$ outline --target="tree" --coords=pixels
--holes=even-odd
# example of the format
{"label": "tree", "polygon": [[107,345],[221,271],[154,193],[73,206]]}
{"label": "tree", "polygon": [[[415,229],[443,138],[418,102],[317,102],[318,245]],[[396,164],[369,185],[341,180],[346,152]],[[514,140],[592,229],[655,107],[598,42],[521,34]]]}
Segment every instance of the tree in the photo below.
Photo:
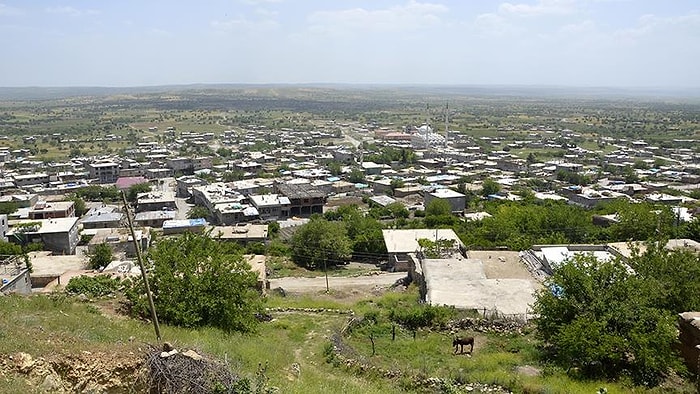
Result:
{"label": "tree", "polygon": [[352,250],[352,241],[348,236],[346,227],[344,222],[329,221],[319,216],[312,218],[308,223],[300,227],[295,233],[291,240],[292,254],[292,258],[295,263],[301,266],[311,269],[316,269],[320,267],[331,266],[339,264],[345,261],[350,257]]}
{"label": "tree", "polygon": [[19,207],[17,203],[13,202],[8,202],[4,203],[0,203],[0,214],[4,214],[8,215],[15,212]]}
{"label": "tree", "polygon": [[92,269],[100,269],[105,267],[112,262],[113,255],[113,251],[110,245],[105,243],[96,245],[94,251],[88,254],[89,258],[89,267]]}
{"label": "tree", "polygon": [[[257,282],[257,274],[253,272],[243,256],[239,246],[212,239],[209,233],[185,233],[182,237],[162,239],[148,253],[147,260],[150,285],[159,319],[170,324],[186,327],[213,326],[228,332],[233,331],[247,332],[253,330],[257,323],[256,314],[262,312],[262,299],[256,288]],[[148,308],[140,282],[127,293],[134,313],[144,316],[149,316]]]}
{"label": "tree", "polygon": [[331,161],[328,165],[328,169],[332,175],[336,176],[340,175],[342,171],[342,167],[340,163],[335,161]]}
{"label": "tree", "polygon": [[348,182],[355,183],[360,183],[364,182],[365,178],[365,175],[363,171],[359,169],[353,169],[348,176]]}
{"label": "tree", "polygon": [[600,261],[591,255],[578,255],[557,268],[544,289],[537,292],[534,311],[539,317],[535,320],[538,335],[550,345],[549,351],[560,364],[567,367],[578,366],[583,376],[615,378],[626,374],[637,383],[652,386],[657,384],[669,368],[677,366],[677,359],[672,346],[677,337],[674,314],[659,307],[652,296],[653,288],[643,276],[632,274],[620,260]]}
{"label": "tree", "polygon": [[85,214],[87,210],[86,204],[84,200],[78,196],[77,195],[73,195],[70,199],[74,204],[75,215],[79,217]]}
{"label": "tree", "polygon": [[499,184],[493,180],[489,178],[488,178],[483,181],[481,195],[483,196],[487,196],[491,195],[496,194],[501,190],[501,188]]}
{"label": "tree", "polygon": [[190,219],[207,218],[211,215],[210,214],[209,210],[205,207],[201,206],[193,206],[187,213],[187,218]]}
{"label": "tree", "polygon": [[147,183],[142,183],[133,185],[128,188],[126,194],[128,202],[136,202],[138,194],[143,193],[149,192],[151,189],[151,184]]}
{"label": "tree", "polygon": [[427,227],[432,228],[443,226],[448,226],[454,223],[455,219],[452,215],[452,207],[448,201],[442,199],[434,198],[427,206],[425,212],[425,223]]}

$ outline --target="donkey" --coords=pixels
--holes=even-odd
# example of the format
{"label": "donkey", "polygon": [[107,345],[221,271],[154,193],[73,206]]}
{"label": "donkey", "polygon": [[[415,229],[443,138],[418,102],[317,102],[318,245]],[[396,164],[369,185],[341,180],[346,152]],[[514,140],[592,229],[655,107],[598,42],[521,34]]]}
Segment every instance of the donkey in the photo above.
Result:
{"label": "donkey", "polygon": [[474,342],[474,337],[454,337],[453,341],[454,353],[455,354],[457,354],[459,348],[459,353],[462,354],[464,353],[464,346],[469,345],[470,347],[469,353],[471,354],[473,352]]}

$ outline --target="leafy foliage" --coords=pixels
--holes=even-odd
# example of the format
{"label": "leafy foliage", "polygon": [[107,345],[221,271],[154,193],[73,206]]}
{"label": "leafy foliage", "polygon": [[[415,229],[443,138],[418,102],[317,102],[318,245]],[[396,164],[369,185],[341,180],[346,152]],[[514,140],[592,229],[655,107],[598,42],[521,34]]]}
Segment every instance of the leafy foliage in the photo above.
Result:
{"label": "leafy foliage", "polygon": [[481,195],[483,196],[487,196],[491,195],[496,194],[501,190],[500,184],[489,178],[488,178],[483,181]]}
{"label": "leafy foliage", "polygon": [[89,265],[91,269],[100,269],[106,266],[111,263],[113,256],[113,251],[110,245],[103,243],[96,246],[93,252],[89,254]]}
{"label": "leafy foliage", "polygon": [[[186,233],[178,238],[161,239],[148,253],[149,277],[159,319],[170,324],[187,327],[212,326],[228,331],[252,331],[257,324],[256,315],[262,309],[262,300],[256,288],[257,274],[253,272],[236,245],[220,242],[212,238],[207,234]],[[142,287],[138,284],[127,295],[132,304],[133,311],[144,316],[148,316],[147,304]]]}
{"label": "leafy foliage", "polygon": [[22,247],[19,245],[13,243],[7,242],[0,240],[0,255],[19,255],[23,253]]}
{"label": "leafy foliage", "polygon": [[432,228],[444,226],[449,226],[455,223],[455,218],[452,214],[452,209],[450,203],[446,200],[435,198],[427,205],[425,212],[425,223],[427,227]]}
{"label": "leafy foliage", "polygon": [[83,294],[89,297],[102,297],[116,292],[121,285],[120,279],[105,275],[98,275],[96,276],[80,276],[71,278],[65,289],[67,293],[76,294]]}
{"label": "leafy foliage", "polygon": [[331,266],[339,264],[345,261],[349,258],[352,251],[352,241],[348,236],[348,232],[344,222],[329,221],[319,216],[315,216],[306,224],[296,231],[291,241],[292,259],[299,265],[310,269],[314,269],[325,266]]}
{"label": "leafy foliage", "polygon": [[129,187],[126,192],[126,197],[127,201],[132,202],[136,202],[138,194],[143,193],[149,192],[151,189],[151,185],[148,183],[139,183],[141,184],[136,184]]}
{"label": "leafy foliage", "polygon": [[187,213],[187,218],[190,219],[207,218],[211,215],[210,214],[209,210],[205,207],[201,206],[193,206]]}
{"label": "leafy foliage", "polygon": [[620,260],[600,262],[591,255],[578,255],[557,269],[549,281],[549,287],[538,292],[536,297],[535,312],[539,317],[536,321],[538,333],[551,347],[551,351],[558,362],[565,366],[577,365],[584,376],[612,378],[628,374],[636,383],[652,386],[658,384],[669,368],[677,366],[677,360],[672,346],[676,338],[674,314],[658,305],[653,286],[641,275],[634,275]]}
{"label": "leafy foliage", "polygon": [[103,201],[107,200],[112,201],[117,201],[120,197],[119,190],[113,186],[105,187],[97,185],[92,185],[80,189],[76,192],[76,196],[84,199],[90,201]]}
{"label": "leafy foliage", "polygon": [[81,198],[76,195],[75,195],[70,198],[70,201],[73,201],[74,205],[75,215],[79,217],[83,215],[87,212],[87,209],[85,201]]}
{"label": "leafy foliage", "polygon": [[3,202],[5,203],[0,203],[0,214],[10,214],[16,212],[19,207],[17,203],[13,202]]}
{"label": "leafy foliage", "polygon": [[325,219],[336,221],[342,221],[344,225],[352,245],[352,252],[354,257],[358,259],[376,259],[382,257],[387,253],[382,232],[382,224],[375,218],[383,213],[391,214],[390,210],[383,208],[381,210],[373,208],[366,214],[360,211],[357,205],[340,206],[335,212],[327,212],[324,216]]}

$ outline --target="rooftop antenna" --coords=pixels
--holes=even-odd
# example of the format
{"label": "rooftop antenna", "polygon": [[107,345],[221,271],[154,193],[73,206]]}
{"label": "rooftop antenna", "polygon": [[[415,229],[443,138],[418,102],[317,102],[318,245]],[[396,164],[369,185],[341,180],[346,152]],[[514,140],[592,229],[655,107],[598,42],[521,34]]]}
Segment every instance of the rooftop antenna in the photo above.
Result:
{"label": "rooftop antenna", "polygon": [[446,149],[448,145],[449,125],[449,107],[448,102],[446,102],[445,111],[445,147]]}
{"label": "rooftop antenna", "polygon": [[430,112],[429,103],[426,103],[426,124],[424,138],[425,136],[425,138],[426,147],[428,151],[429,153],[431,149],[430,132]]}

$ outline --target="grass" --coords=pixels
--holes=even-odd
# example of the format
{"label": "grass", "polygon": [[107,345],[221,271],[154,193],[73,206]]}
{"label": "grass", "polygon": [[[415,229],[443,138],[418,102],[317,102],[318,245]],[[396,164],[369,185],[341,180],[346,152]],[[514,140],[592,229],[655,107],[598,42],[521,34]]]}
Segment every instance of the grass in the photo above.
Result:
{"label": "grass", "polygon": [[[281,257],[276,257],[268,260],[267,264],[268,268],[272,271],[271,278],[291,277],[323,277],[324,273],[323,269],[311,270],[299,266],[287,258]],[[349,277],[365,275],[371,272],[376,272],[380,270],[373,266],[340,265],[328,267],[328,277]]]}
{"label": "grass", "polygon": [[[327,364],[324,352],[329,336],[345,325],[348,317],[344,314],[291,312],[273,314],[274,320],[261,324],[257,332],[250,334],[228,334],[213,328],[187,329],[161,325],[163,339],[173,343],[176,348],[193,348],[227,361],[233,369],[244,376],[252,378],[260,365],[266,365],[270,384],[285,393],[396,393],[413,391],[406,379],[390,380]],[[363,359],[374,365],[390,369],[399,369],[411,375],[448,378],[458,382],[478,382],[504,385],[517,393],[593,393],[603,386],[611,393],[662,393],[670,390],[636,388],[621,382],[582,381],[573,379],[563,369],[543,363],[539,357],[538,342],[530,332],[525,335],[472,333],[476,338],[476,346],[472,355],[452,355],[451,336],[436,331],[420,330],[414,340],[412,333],[397,326],[397,340],[391,341],[391,324],[385,321],[374,328],[376,353],[373,357],[367,328],[356,328],[345,340]],[[156,343],[151,324],[118,316],[104,307],[115,304],[114,298],[87,304],[58,293],[50,295],[0,297],[0,356],[22,351],[30,353],[33,357],[101,351],[111,354],[133,352],[137,354],[149,343]],[[416,302],[416,293],[414,289],[401,293],[387,293],[381,297],[362,300],[349,305],[332,294],[322,296],[268,297],[267,307],[276,307],[354,309],[357,317],[373,311],[385,312],[387,308],[402,307]],[[13,375],[0,375],[0,393],[29,392],[24,381]],[[515,369],[526,364],[542,371],[541,376],[525,376]],[[691,393],[690,383],[673,386],[678,391]],[[292,363],[299,363],[301,370],[299,377],[291,373]]]}

